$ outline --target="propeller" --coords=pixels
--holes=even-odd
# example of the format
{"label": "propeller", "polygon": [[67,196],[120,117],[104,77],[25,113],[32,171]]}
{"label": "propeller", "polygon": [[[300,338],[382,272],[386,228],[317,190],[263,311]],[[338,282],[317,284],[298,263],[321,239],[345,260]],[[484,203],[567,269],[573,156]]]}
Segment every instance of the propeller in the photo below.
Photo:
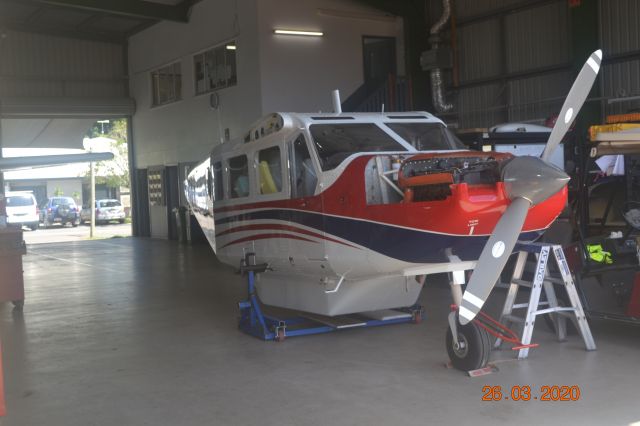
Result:
{"label": "propeller", "polygon": [[569,129],[591,90],[600,67],[602,56],[601,50],[597,50],[590,55],[577,77],[563,105],[559,116],[547,142],[541,158],[528,156],[516,157],[509,161],[502,169],[502,179],[505,185],[505,192],[511,202],[501,217],[484,247],[463,296],[459,311],[460,324],[464,325],[473,320],[481,309],[498,279],[518,239],[530,207],[537,205],[562,189],[570,179],[564,171],[549,163],[549,159]]}

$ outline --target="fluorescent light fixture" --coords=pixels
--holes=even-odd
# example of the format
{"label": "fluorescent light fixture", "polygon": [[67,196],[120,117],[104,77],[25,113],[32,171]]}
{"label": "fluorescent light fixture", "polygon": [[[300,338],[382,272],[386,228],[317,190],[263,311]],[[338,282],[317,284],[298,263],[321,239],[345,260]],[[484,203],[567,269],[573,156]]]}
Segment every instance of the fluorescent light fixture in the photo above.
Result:
{"label": "fluorescent light fixture", "polygon": [[322,33],[324,32],[312,31],[292,30],[278,29],[274,29],[274,34],[287,35],[309,36],[321,37],[325,34]]}
{"label": "fluorescent light fixture", "polygon": [[226,45],[226,49],[229,50],[236,50],[236,45],[234,44],[228,44],[230,45]]}

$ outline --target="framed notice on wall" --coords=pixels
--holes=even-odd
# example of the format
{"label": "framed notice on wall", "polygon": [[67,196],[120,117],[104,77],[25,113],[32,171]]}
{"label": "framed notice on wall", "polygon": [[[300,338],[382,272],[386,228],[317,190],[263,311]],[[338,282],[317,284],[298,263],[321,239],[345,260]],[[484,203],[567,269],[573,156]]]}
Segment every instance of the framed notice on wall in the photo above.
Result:
{"label": "framed notice on wall", "polygon": [[164,168],[158,168],[154,169],[150,168],[148,171],[148,188],[149,202],[150,206],[165,206],[164,176]]}

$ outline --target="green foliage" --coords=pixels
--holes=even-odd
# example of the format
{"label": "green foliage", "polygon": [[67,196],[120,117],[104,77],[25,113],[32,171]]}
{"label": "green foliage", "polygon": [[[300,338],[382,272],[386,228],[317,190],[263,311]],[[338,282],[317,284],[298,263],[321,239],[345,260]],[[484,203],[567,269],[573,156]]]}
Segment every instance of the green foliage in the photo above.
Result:
{"label": "green foliage", "polygon": [[[91,138],[102,136],[108,136],[111,132],[113,126],[116,122],[125,120],[109,120],[109,123],[103,123],[95,122],[89,130],[86,135],[86,137]],[[104,129],[104,134],[103,132]]]}
{"label": "green foliage", "polygon": [[[129,176],[128,151],[127,138],[127,121],[124,119],[117,119],[104,124],[105,134],[102,135],[115,141],[111,146],[111,150],[114,154],[113,160],[102,161],[95,163],[97,184],[105,184],[109,187],[130,187]],[[98,134],[90,137],[96,137],[101,135],[102,123],[95,123],[89,134]],[[89,176],[90,171],[85,175]]]}
{"label": "green foliage", "polygon": [[63,196],[64,194],[63,190],[61,188],[57,187],[54,190],[54,196]]}

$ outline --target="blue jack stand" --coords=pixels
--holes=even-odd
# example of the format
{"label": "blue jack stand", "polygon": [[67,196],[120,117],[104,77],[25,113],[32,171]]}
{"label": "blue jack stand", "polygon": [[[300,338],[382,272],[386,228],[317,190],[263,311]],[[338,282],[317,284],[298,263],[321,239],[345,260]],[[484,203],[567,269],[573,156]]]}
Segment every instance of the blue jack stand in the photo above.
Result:
{"label": "blue jack stand", "polygon": [[411,307],[385,311],[389,316],[379,318],[367,318],[365,314],[358,315],[342,316],[349,321],[342,324],[333,324],[323,320],[323,318],[332,319],[332,317],[324,317],[310,314],[306,317],[296,317],[284,319],[264,314],[257,297],[255,285],[255,275],[269,270],[268,264],[254,264],[255,258],[255,253],[247,253],[240,269],[241,274],[247,274],[248,286],[248,299],[238,303],[240,311],[239,328],[244,332],[265,341],[270,340],[280,342],[290,337],[326,333],[348,328],[372,327],[386,325],[408,323],[420,323],[423,316],[423,308],[417,304]]}

